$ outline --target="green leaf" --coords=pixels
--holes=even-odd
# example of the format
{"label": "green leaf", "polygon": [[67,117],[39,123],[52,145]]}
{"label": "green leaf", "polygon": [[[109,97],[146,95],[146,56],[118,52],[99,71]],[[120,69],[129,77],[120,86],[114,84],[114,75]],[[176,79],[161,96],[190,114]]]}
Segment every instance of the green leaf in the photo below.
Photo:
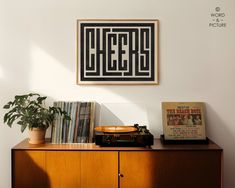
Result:
{"label": "green leaf", "polygon": [[10,117],[7,122],[7,125],[10,127],[12,127],[12,122]]}
{"label": "green leaf", "polygon": [[29,93],[28,96],[32,97],[33,96],[41,96],[37,93]]}
{"label": "green leaf", "polygon": [[27,126],[27,124],[23,124],[22,126],[21,124],[21,132],[23,133]]}
{"label": "green leaf", "polygon": [[17,124],[22,125],[25,123],[23,121],[19,121],[18,123],[17,121]]}
{"label": "green leaf", "polygon": [[8,114],[7,112],[4,116],[4,122],[5,124],[8,118]]}
{"label": "green leaf", "polygon": [[10,117],[9,118],[7,122],[7,123],[9,126],[10,127],[11,127],[14,121],[19,117],[21,116],[18,114],[14,114],[16,115],[13,115]]}
{"label": "green leaf", "polygon": [[47,97],[38,97],[37,100],[39,104],[42,104],[43,101],[46,100]]}
{"label": "green leaf", "polygon": [[3,108],[5,109],[9,109],[11,105],[13,105],[15,104],[11,101],[9,102],[5,105],[4,106]]}
{"label": "green leaf", "polygon": [[64,118],[69,121],[71,120],[71,117],[67,115],[65,115]]}
{"label": "green leaf", "polygon": [[7,104],[2,107],[5,109],[9,109],[11,107],[9,106],[11,105]]}

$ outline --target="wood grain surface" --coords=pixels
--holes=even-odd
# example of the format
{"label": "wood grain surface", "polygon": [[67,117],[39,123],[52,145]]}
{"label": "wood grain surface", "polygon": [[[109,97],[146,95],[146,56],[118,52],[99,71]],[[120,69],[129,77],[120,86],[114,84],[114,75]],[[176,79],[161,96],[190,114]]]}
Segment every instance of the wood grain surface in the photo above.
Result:
{"label": "wood grain surface", "polygon": [[13,188],[41,188],[43,187],[48,188],[47,180],[48,178],[45,168],[45,152],[43,151],[15,151],[12,157],[13,157],[13,163],[12,170],[13,168],[12,177]]}
{"label": "wood grain surface", "polygon": [[80,188],[81,186],[81,153],[79,152],[69,151],[63,152],[65,151],[50,151],[46,152],[46,168],[49,179],[50,188]]}
{"label": "wood grain surface", "polygon": [[180,188],[221,188],[221,153],[213,151],[172,151],[150,152],[134,152],[132,151],[128,152],[120,152],[120,172],[123,176],[120,180],[120,187],[123,188]]}
{"label": "wood grain surface", "polygon": [[82,188],[117,188],[118,184],[118,152],[102,151],[96,151],[95,153],[91,151],[86,151],[88,152],[82,152],[81,155],[81,162],[82,160],[81,167],[82,170],[81,175],[82,179],[81,180],[82,184]]}

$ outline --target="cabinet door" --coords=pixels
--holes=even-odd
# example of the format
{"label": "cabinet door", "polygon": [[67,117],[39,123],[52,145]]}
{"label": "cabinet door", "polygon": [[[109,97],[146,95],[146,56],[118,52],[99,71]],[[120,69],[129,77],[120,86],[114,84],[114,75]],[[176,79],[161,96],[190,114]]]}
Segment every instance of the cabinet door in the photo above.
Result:
{"label": "cabinet door", "polygon": [[43,188],[41,187],[47,188],[49,187],[47,183],[47,179],[48,179],[45,169],[45,152],[41,151],[31,151],[17,150],[13,150],[12,161],[13,159],[12,168],[12,180],[13,188]]}
{"label": "cabinet door", "polygon": [[80,188],[81,186],[81,180],[80,182],[81,176],[80,172],[81,170],[81,163],[80,152],[74,151],[47,151],[46,154],[46,168],[49,179],[50,188]]}
{"label": "cabinet door", "polygon": [[120,178],[120,187],[123,188],[221,188],[221,153],[218,151],[166,151],[144,152],[133,152],[120,152],[120,173],[124,176]]}
{"label": "cabinet door", "polygon": [[81,153],[81,182],[82,188],[118,188],[118,152],[104,151],[84,151],[82,152]]}

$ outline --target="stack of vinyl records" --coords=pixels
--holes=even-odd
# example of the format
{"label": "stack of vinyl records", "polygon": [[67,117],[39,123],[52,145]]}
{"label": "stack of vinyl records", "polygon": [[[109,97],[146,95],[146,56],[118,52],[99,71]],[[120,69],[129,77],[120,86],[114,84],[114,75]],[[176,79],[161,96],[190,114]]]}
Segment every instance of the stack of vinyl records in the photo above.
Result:
{"label": "stack of vinyl records", "polygon": [[71,120],[70,121],[66,120],[63,119],[63,117],[58,115],[55,119],[54,123],[52,127],[51,136],[51,142],[54,143],[86,143],[93,142],[94,130],[95,107],[95,102],[68,102],[60,101],[58,102],[54,102],[54,106],[59,107],[64,111],[66,111],[71,118]]}

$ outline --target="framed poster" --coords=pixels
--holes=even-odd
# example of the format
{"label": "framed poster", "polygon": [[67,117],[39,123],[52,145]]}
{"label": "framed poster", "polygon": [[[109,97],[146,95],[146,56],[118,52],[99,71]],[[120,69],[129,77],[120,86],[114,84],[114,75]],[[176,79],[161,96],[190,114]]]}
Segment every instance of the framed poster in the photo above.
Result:
{"label": "framed poster", "polygon": [[204,103],[202,102],[162,102],[162,108],[163,128],[164,136],[165,140],[205,140],[206,138],[205,130]]}
{"label": "framed poster", "polygon": [[158,39],[159,21],[157,20],[144,19],[140,20],[125,20],[108,19],[110,20],[102,19],[79,19],[77,22],[77,83],[80,84],[138,84],[159,84],[158,67]]}

